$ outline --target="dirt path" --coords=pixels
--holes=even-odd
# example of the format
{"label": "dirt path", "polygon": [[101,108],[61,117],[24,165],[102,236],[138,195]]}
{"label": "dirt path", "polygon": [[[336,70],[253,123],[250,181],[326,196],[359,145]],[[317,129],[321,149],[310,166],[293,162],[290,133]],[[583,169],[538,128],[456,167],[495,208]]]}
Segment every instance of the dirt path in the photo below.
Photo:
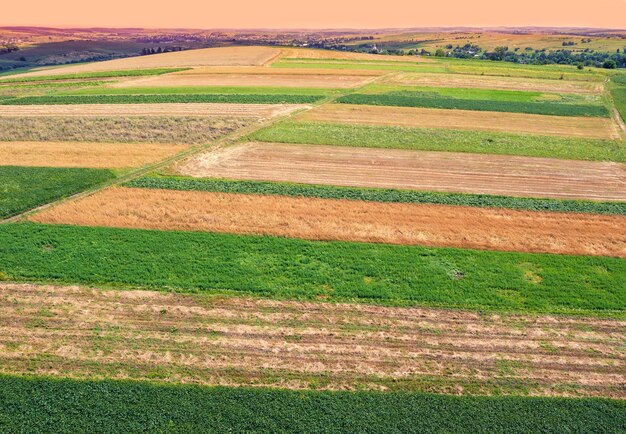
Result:
{"label": "dirt path", "polygon": [[189,176],[278,181],[363,187],[390,188],[555,198],[626,201],[626,165],[619,163],[573,161],[541,158],[463,153],[416,151],[406,150],[261,143],[254,142],[233,147],[216,152],[199,155],[179,166],[179,173]]}
{"label": "dirt path", "polygon": [[100,377],[221,385],[243,385],[284,387],[296,389],[404,389],[461,394],[526,393],[533,395],[626,397],[624,351],[626,323],[597,319],[495,315],[431,309],[390,308],[360,305],[310,303],[169,294],[147,291],[107,291],[95,289],[2,283],[0,289],[0,369],[3,373],[87,378]]}
{"label": "dirt path", "polygon": [[281,236],[317,240],[334,240],[435,246],[530,252],[626,257],[626,217],[584,214],[533,212],[456,206],[391,203],[292,197],[126,188],[106,189],[94,195],[54,207],[32,216],[31,220],[42,223],[151,229],[204,231]]}

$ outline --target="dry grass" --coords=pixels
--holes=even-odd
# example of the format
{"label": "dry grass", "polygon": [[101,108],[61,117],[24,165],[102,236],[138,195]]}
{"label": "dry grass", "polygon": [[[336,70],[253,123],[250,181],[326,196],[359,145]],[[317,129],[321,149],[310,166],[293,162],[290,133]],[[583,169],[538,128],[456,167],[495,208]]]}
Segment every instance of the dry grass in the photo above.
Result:
{"label": "dry grass", "polygon": [[181,165],[178,170],[183,175],[198,177],[210,177],[338,185],[345,186],[406,189],[507,195],[511,196],[626,201],[626,166],[620,163],[575,161],[540,158],[481,154],[417,151],[408,150],[260,143],[248,143],[197,156]]}
{"label": "dry grass", "polygon": [[153,229],[205,231],[282,236],[315,240],[334,240],[486,249],[495,250],[626,257],[626,218],[622,216],[533,212],[484,208],[392,203],[201,192],[123,188],[111,188],[91,196],[64,203],[32,216],[31,220],[42,223]]}
{"label": "dry grass", "polygon": [[43,286],[3,283],[0,290],[0,372],[15,374],[60,375],[79,378],[103,377],[153,380],[156,374],[161,381],[219,385],[248,385],[282,387],[298,389],[315,387],[336,390],[401,388],[443,393],[525,393],[548,396],[602,396],[626,398],[622,342],[626,339],[624,322],[581,318],[489,315],[447,310],[390,308],[361,305],[312,303],[214,297],[122,290],[109,291],[76,287]]}
{"label": "dry grass", "polygon": [[90,63],[36,71],[22,74],[19,77],[31,77],[107,71],[175,67],[218,66],[234,66],[263,65],[281,53],[280,49],[268,47],[220,47],[214,48],[200,49],[118,59],[107,61]]}
{"label": "dry grass", "polygon": [[[286,75],[290,76],[295,75],[301,75],[305,76],[312,75],[366,76],[371,77],[388,74],[388,71],[355,69],[346,70],[338,69],[312,68],[271,68],[255,66],[229,67],[218,66],[220,67],[200,67],[174,73],[168,75],[168,77],[177,76],[211,75],[222,74],[232,74],[237,75],[241,74],[250,75],[260,75],[264,76],[271,75]],[[137,81],[142,80],[142,78],[133,78],[132,80]]]}
{"label": "dry grass", "polygon": [[449,74],[413,73],[397,73],[384,78],[379,82],[392,85],[413,86],[451,87],[530,91],[564,93],[599,94],[603,92],[603,84],[595,82],[582,82],[559,80],[536,79],[474,75]]}
{"label": "dry grass", "polygon": [[287,48],[282,50],[280,58],[312,59],[353,60],[395,61],[411,63],[431,63],[435,61],[426,57],[386,55],[384,56],[379,55],[364,53],[346,52],[326,50],[299,48]]}
{"label": "dry grass", "polygon": [[184,150],[186,146],[179,145],[96,143],[39,142],[0,142],[0,165],[52,167],[101,168],[124,168],[139,167],[162,160]]}
{"label": "dry grass", "polygon": [[262,104],[233,104],[211,103],[195,103],[191,104],[179,103],[168,103],[164,104],[90,104],[68,105],[22,105],[2,106],[0,117],[49,116],[132,116],[205,116],[251,118],[269,118],[286,114],[307,107],[306,105]]}
{"label": "dry grass", "polygon": [[61,117],[37,116],[35,117],[0,117],[0,141],[50,141],[57,142],[64,141],[119,143],[206,144],[238,129],[250,125],[253,120],[249,118],[203,117],[142,116],[110,117],[79,116]]}
{"label": "dry grass", "polygon": [[327,104],[300,115],[300,120],[377,125],[474,130],[522,133],[541,135],[568,136],[607,139],[620,139],[619,127],[612,119],[604,118],[554,116],[514,113],[435,109],[337,104]]}

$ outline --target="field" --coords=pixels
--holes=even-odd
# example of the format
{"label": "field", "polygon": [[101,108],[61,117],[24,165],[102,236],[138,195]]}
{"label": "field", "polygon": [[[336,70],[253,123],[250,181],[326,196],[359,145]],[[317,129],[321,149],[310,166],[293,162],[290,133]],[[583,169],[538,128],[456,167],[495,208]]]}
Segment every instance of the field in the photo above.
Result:
{"label": "field", "polygon": [[[533,65],[444,57],[379,55],[289,47],[248,45],[179,51],[51,68],[26,69],[0,78],[0,409],[0,432],[116,432],[623,432],[626,418],[625,331],[626,306],[626,75],[614,70],[560,65]],[[397,48],[400,40],[346,31],[322,43],[378,44]],[[197,37],[177,30],[167,38],[194,46],[228,37],[230,31]],[[466,35],[464,31],[434,40],[406,40],[406,44],[426,47]],[[616,42],[618,36],[596,35],[584,47]],[[552,34],[534,41],[549,44],[573,36]],[[157,30],[132,43],[156,45]],[[294,36],[260,32],[264,41]],[[497,32],[484,36],[495,44]],[[85,53],[68,53],[68,61]]]}

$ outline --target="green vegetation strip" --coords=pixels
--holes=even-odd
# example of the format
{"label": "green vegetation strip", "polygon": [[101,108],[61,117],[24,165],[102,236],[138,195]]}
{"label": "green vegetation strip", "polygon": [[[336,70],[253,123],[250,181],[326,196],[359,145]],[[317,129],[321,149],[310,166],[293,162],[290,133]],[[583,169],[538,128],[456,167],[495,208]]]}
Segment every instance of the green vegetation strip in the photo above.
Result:
{"label": "green vegetation strip", "polygon": [[249,136],[253,140],[271,142],[305,144],[318,144],[380,148],[390,148],[435,151],[464,152],[541,157],[580,160],[613,161],[626,162],[626,147],[623,141],[544,136],[522,135],[507,133],[398,127],[390,127],[312,122],[280,122]]}
{"label": "green vegetation strip", "polygon": [[188,70],[192,68],[158,68],[156,69],[120,70],[114,71],[87,72],[83,73],[63,74],[44,76],[14,77],[16,78],[4,79],[0,80],[0,83],[17,83],[41,81],[69,80],[80,79],[103,78],[125,77],[136,76],[146,76],[159,75]]}
{"label": "green vegetation strip", "polygon": [[14,166],[0,166],[0,218],[6,218],[58,199],[69,196],[92,186],[102,183],[115,177],[114,173],[108,170],[75,168],[18,167]]}
{"label": "green vegetation strip", "polygon": [[376,433],[380,432],[459,433],[621,433],[626,427],[626,405],[624,401],[601,399],[451,396],[401,392],[350,392],[292,391],[279,389],[210,387],[187,385],[169,385],[123,381],[82,381],[41,377],[20,377],[2,376],[0,380],[0,429],[4,432],[54,432],[58,433],[131,432],[203,432],[207,433],[250,432],[336,433],[351,432]]}
{"label": "green vegetation strip", "polygon": [[63,93],[63,95],[134,95],[138,94],[143,95],[180,94],[242,94],[283,95],[287,93],[290,95],[303,95],[324,96],[339,92],[342,90],[330,88],[284,87],[252,87],[248,86],[236,87],[214,86],[184,86],[172,87],[130,87],[118,88],[106,87],[75,90]]}
{"label": "green vegetation strip", "polygon": [[356,301],[390,305],[420,305],[529,312],[578,313],[623,317],[626,306],[626,261],[619,258],[534,254],[344,242],[323,242],[265,236],[250,236],[201,232],[167,231],[12,223],[0,226],[0,276],[8,280],[51,281],[55,282],[147,287],[156,289],[173,288],[185,291],[224,291],[278,298],[317,299],[336,301]]}
{"label": "green vegetation strip", "polygon": [[608,117],[610,113],[606,107],[597,105],[570,104],[547,102],[500,101],[494,100],[467,99],[448,97],[432,92],[418,92],[400,91],[381,94],[352,94],[338,98],[337,102],[351,104],[430,108],[504,112],[511,112],[546,115],[565,116]]}
{"label": "green vegetation strip", "polygon": [[393,189],[361,188],[272,182],[216,179],[198,179],[179,177],[148,176],[127,182],[125,186],[138,188],[198,191],[306,197],[400,203],[415,203],[483,207],[491,207],[538,211],[572,212],[619,215],[626,215],[626,202],[601,202],[529,198],[521,198],[505,196],[414,191]]}
{"label": "green vegetation strip", "polygon": [[168,103],[218,103],[259,104],[296,104],[313,103],[323,98],[325,95],[271,94],[155,94],[153,95],[75,95],[53,96],[37,96],[18,98],[2,101],[1,104],[8,105],[55,105],[60,104],[64,105],[79,104],[127,104]]}
{"label": "green vegetation strip", "polygon": [[626,122],[626,86],[620,86],[612,85],[610,88],[612,97],[614,101],[615,106],[617,109],[622,119]]}

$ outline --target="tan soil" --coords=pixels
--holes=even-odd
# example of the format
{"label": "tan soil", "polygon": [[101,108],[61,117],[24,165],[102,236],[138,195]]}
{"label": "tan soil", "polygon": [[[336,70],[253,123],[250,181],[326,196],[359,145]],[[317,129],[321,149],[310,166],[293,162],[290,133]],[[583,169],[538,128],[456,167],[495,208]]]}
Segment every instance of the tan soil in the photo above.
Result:
{"label": "tan soil", "polygon": [[454,74],[408,73],[397,73],[384,78],[379,83],[412,86],[452,87],[467,88],[475,88],[528,91],[569,93],[602,94],[604,84],[595,82],[579,82],[560,80],[520,78]]}
{"label": "tan soil", "polygon": [[[168,74],[167,77],[180,76],[213,75],[219,74],[250,75],[259,75],[263,76],[274,75],[287,75],[289,76],[298,75],[309,76],[307,75],[342,76],[366,76],[373,77],[388,74],[388,72],[384,71],[356,69],[345,70],[337,69],[315,68],[273,68],[254,66],[244,66],[232,67],[216,66],[210,67],[199,67],[184,71]],[[144,78],[133,78],[135,82]]]}
{"label": "tan soil", "polygon": [[137,167],[162,160],[186,149],[185,145],[137,144],[62,142],[0,142],[0,165],[55,167],[110,168],[124,168]]}
{"label": "tan soil", "polygon": [[626,201],[626,166],[620,163],[575,161],[540,158],[481,154],[326,146],[259,143],[255,142],[222,149],[216,152],[198,155],[178,168],[179,172],[186,176],[278,181],[362,187],[391,188],[505,195],[513,196],[620,201]]}
{"label": "tan soil", "polygon": [[360,305],[280,301],[173,294],[148,291],[106,290],[70,287],[1,283],[0,291],[0,372],[15,374],[44,374],[80,378],[100,377],[151,380],[157,373],[162,381],[220,385],[250,385],[294,388],[353,389],[409,388],[442,393],[519,393],[522,389],[533,395],[626,397],[624,355],[621,346],[626,338],[624,322],[598,319],[485,314],[420,308],[394,308]]}
{"label": "tan soil", "polygon": [[606,118],[554,116],[514,113],[437,109],[337,104],[326,104],[299,116],[301,120],[393,126],[458,129],[524,133],[543,135],[568,136],[607,139],[620,139],[619,128],[612,119]]}
{"label": "tan soil", "polygon": [[40,70],[22,74],[20,77],[31,77],[93,72],[110,71],[133,69],[166,68],[206,66],[231,66],[262,65],[281,53],[279,48],[265,47],[219,47],[215,48],[199,49],[145,56],[134,57],[62,67],[58,68]]}
{"label": "tan soil", "polygon": [[124,188],[111,188],[90,196],[49,208],[29,218],[34,221],[42,223],[172,230],[204,231],[283,236],[316,240],[334,240],[486,249],[495,250],[626,257],[626,217],[582,214],[535,212],[455,206],[387,203],[328,199],[216,193],[209,192]]}
{"label": "tan soil", "polygon": [[169,104],[90,104],[68,105],[26,105],[0,106],[0,117],[49,116],[176,116],[206,116],[252,118],[269,118],[290,113],[294,111],[309,107],[305,105],[263,104],[233,104],[211,103],[195,103],[191,104],[179,103]]}

